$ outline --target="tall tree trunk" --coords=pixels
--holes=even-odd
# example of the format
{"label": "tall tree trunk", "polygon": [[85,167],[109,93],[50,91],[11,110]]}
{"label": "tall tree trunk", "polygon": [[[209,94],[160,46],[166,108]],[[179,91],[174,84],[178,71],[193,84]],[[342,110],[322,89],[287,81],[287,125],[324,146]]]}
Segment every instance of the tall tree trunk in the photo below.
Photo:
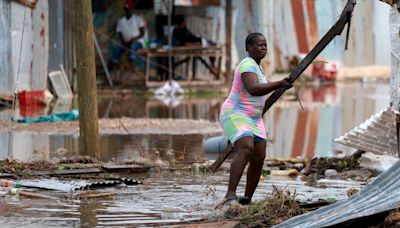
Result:
{"label": "tall tree trunk", "polygon": [[98,115],[96,81],[95,62],[93,36],[93,28],[91,6],[91,0],[72,0],[73,4],[72,8],[75,12],[74,23],[74,35],[76,52],[77,64],[78,94],[79,108],[80,115],[79,119],[80,133],[79,144],[80,154],[89,155],[98,158],[99,156],[99,140]]}

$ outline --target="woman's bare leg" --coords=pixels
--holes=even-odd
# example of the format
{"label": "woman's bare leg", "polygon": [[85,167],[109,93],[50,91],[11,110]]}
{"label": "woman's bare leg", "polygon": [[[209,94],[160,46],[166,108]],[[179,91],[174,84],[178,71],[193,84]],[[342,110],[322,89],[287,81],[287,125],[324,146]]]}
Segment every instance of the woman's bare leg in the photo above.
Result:
{"label": "woman's bare leg", "polygon": [[235,142],[234,147],[236,153],[234,158],[231,164],[230,171],[229,183],[227,192],[225,196],[225,198],[229,198],[237,196],[236,195],[236,191],[237,187],[247,163],[251,157],[254,149],[254,141],[252,136],[248,136],[241,138]]}
{"label": "woman's bare leg", "polygon": [[249,161],[251,162],[247,171],[247,176],[246,185],[245,196],[250,198],[251,199],[258,185],[262,171],[262,169],[265,157],[266,149],[266,141],[262,141],[258,142],[254,142],[254,152],[251,157]]}

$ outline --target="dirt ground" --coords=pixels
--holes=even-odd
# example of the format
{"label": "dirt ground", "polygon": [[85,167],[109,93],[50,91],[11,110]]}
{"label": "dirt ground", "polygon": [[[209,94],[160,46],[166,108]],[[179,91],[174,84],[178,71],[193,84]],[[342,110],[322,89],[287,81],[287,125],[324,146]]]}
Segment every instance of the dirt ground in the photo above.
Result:
{"label": "dirt ground", "polygon": [[[178,135],[201,134],[217,134],[222,133],[219,123],[205,120],[172,119],[152,119],[122,118],[117,118],[113,119],[99,119],[99,128],[100,134],[167,134]],[[0,123],[0,132],[20,131],[25,132],[35,132],[47,134],[74,134],[79,132],[79,122],[77,121],[66,122],[46,123],[25,124],[2,120]]]}

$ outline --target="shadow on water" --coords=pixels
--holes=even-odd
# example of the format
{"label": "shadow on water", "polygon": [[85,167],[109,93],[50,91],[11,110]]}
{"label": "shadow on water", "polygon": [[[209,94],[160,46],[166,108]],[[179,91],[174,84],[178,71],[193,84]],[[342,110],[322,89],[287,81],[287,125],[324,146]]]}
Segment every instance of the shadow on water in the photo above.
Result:
{"label": "shadow on water", "polygon": [[[12,196],[0,197],[0,223],[5,226],[32,227],[56,226],[61,227],[88,227],[129,226],[173,223],[180,220],[215,216],[214,206],[223,198],[226,189],[228,177],[228,173],[206,174],[193,172],[189,173],[178,172],[170,173],[157,172],[149,174],[142,185],[119,187],[111,189],[102,189],[98,191],[112,191],[116,193],[116,197],[109,199],[77,200],[64,199],[60,200],[27,200]],[[267,150],[268,155],[277,157],[316,156],[330,155],[336,150],[349,150],[331,142],[332,140],[358,125],[379,110],[387,107],[389,103],[389,87],[387,83],[364,84],[360,83],[335,84],[316,87],[302,87],[297,90],[304,108],[303,112],[293,95],[287,96],[273,107],[265,117],[271,142]],[[100,160],[105,161],[130,159],[136,157],[151,158],[157,150],[162,159],[169,162],[191,163],[215,158],[216,154],[203,154],[202,141],[209,136],[199,135],[105,135],[100,138],[101,149]],[[223,95],[212,98],[200,98],[184,97],[177,103],[167,106],[162,101],[152,98],[135,97],[99,98],[99,117],[104,118],[131,117],[136,118],[176,118],[218,120],[219,109],[224,99]],[[58,159],[78,154],[78,135],[45,135],[38,133],[8,132],[0,134],[0,142],[3,147],[9,149],[0,151],[0,159],[11,157],[25,161]],[[271,192],[272,186],[287,187],[305,201],[312,199],[345,199],[348,188],[361,188],[362,184],[357,182],[325,182],[308,187],[304,182],[286,177],[268,176],[259,186],[254,196],[256,200],[265,197],[266,193]],[[243,194],[244,179],[238,187],[239,194]],[[56,196],[60,192],[50,192]]]}

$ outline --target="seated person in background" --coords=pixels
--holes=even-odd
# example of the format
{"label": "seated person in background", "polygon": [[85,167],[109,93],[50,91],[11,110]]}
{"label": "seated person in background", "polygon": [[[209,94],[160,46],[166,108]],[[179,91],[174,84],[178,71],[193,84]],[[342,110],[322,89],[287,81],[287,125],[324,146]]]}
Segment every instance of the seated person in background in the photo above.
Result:
{"label": "seated person in background", "polygon": [[119,63],[122,55],[125,51],[129,51],[129,61],[132,62],[132,69],[137,61],[137,50],[143,47],[143,39],[145,31],[145,23],[141,16],[133,14],[133,9],[136,3],[136,0],[127,0],[124,5],[125,16],[119,19],[116,29],[116,31],[119,35],[120,40],[120,44],[114,48],[114,50],[112,58],[113,68]]}
{"label": "seated person in background", "polygon": [[[174,30],[173,31],[172,41],[174,46],[192,46],[192,47],[196,46],[200,47],[215,46],[215,43],[206,39],[195,35],[187,28],[187,24],[184,16],[183,15],[180,15],[176,16],[175,21],[176,26]],[[212,67],[214,67],[215,59],[215,57],[209,57],[210,63]]]}
{"label": "seated person in background", "polygon": [[173,41],[173,45],[176,46],[202,46],[202,38],[195,35],[187,28],[187,25],[185,19],[183,15],[177,15],[175,21],[176,27],[173,31],[173,37],[172,35]]}

